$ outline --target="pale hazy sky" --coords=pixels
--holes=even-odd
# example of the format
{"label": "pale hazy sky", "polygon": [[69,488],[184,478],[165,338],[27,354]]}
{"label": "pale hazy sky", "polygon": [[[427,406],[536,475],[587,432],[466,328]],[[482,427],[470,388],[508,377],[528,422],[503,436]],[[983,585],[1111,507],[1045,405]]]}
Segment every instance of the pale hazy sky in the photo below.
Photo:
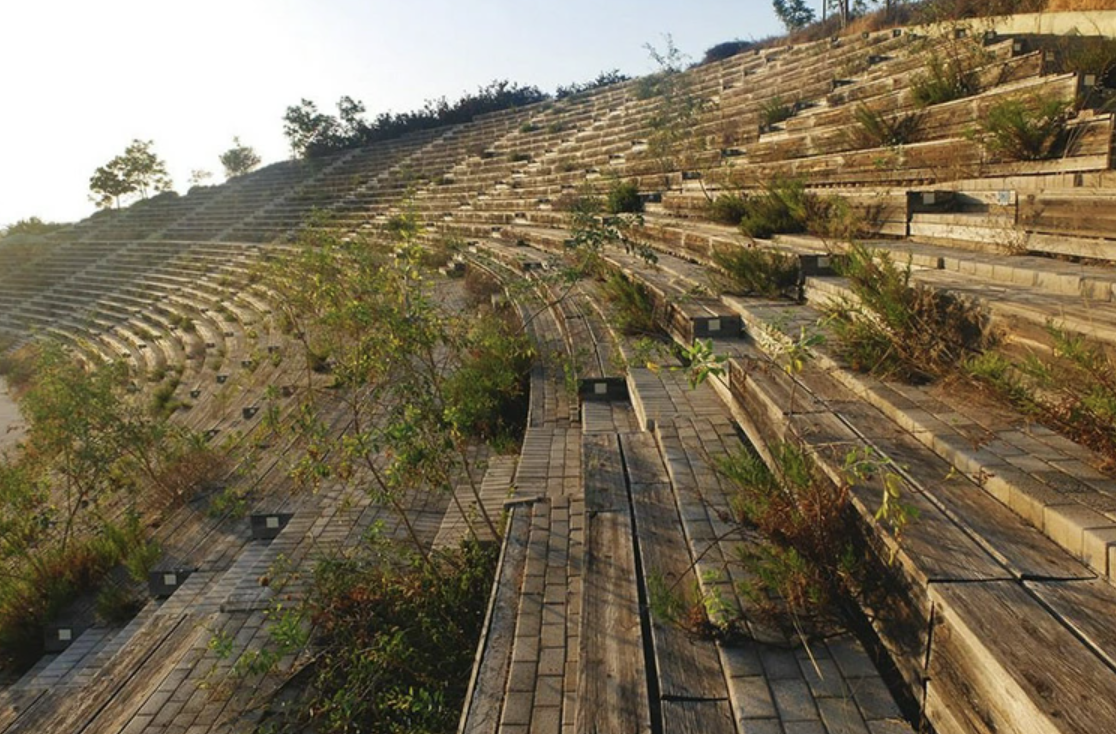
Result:
{"label": "pale hazy sky", "polygon": [[206,169],[222,180],[218,155],[230,147],[234,134],[256,149],[267,164],[289,156],[280,121],[286,107],[305,96],[333,114],[336,100],[345,93],[366,103],[369,118],[381,110],[406,111],[443,94],[451,100],[499,77],[551,91],[559,84],[587,80],[612,67],[634,76],[653,70],[643,45],[671,32],[678,47],[696,59],[712,44],[727,40],[759,38],[779,31],[768,0],[575,0],[543,3],[532,0],[181,0],[0,0],[0,226],[34,215],[57,221],[77,220],[95,211],[88,197],[88,181],[95,168],[120,153],[133,138],[154,140],[154,150],[167,162],[178,192],[184,192],[192,169]]}

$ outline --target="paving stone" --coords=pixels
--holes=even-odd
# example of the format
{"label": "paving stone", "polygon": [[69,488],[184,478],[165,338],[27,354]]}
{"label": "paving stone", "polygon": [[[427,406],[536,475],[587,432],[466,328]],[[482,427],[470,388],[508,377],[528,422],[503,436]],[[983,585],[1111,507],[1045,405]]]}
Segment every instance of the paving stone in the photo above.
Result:
{"label": "paving stone", "polygon": [[[826,644],[844,676],[848,679],[877,676],[878,674],[874,665],[858,641],[850,635],[846,635],[828,640]],[[854,685],[850,679],[850,685]]]}
{"label": "paving stone", "polygon": [[1044,512],[1045,532],[1049,537],[1068,551],[1078,557],[1083,557],[1084,530],[1116,527],[1110,519],[1084,506],[1075,504],[1048,506]]}
{"label": "paving stone", "polygon": [[868,734],[868,728],[856,705],[851,698],[824,698],[817,701],[821,713],[822,719],[829,734]]}
{"label": "paving stone", "polygon": [[882,679],[878,677],[866,677],[857,679],[851,684],[852,694],[866,720],[897,719],[901,717],[901,713],[889,689]]}
{"label": "paving stone", "polygon": [[770,719],[778,716],[772,694],[766,678],[762,676],[747,676],[733,679],[731,684],[735,717],[739,720],[750,719]]}
{"label": "paving stone", "polygon": [[559,647],[557,648],[545,648],[541,650],[538,666],[538,676],[560,676],[564,673],[565,659],[565,652],[564,648]]}
{"label": "paving stone", "polygon": [[851,695],[849,687],[834,661],[829,659],[817,659],[813,660],[798,660],[801,666],[802,674],[815,697],[847,697]]}
{"label": "paving stone", "polygon": [[763,667],[767,677],[772,680],[789,679],[801,680],[803,676],[797,659],[793,650],[768,647],[762,647],[759,652]]}
{"label": "paving stone", "polygon": [[503,712],[500,724],[510,724],[529,725],[534,697],[533,691],[525,692],[509,692],[505,699]]}
{"label": "paving stone", "polygon": [[780,719],[784,722],[814,720],[818,719],[818,712],[808,686],[803,680],[799,679],[770,680],[770,685]]}

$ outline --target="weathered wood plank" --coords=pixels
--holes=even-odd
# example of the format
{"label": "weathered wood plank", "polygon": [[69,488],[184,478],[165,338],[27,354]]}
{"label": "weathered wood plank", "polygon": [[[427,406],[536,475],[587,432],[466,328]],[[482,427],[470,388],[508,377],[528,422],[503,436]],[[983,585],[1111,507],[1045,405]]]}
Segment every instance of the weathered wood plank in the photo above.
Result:
{"label": "weathered wood plank", "polygon": [[56,689],[39,698],[4,732],[9,733],[22,732],[75,731],[86,724],[104,702],[111,699],[131,679],[135,672],[180,624],[180,618],[168,616],[163,617],[155,616],[130,642],[85,689],[81,697]]}
{"label": "weathered wood plank", "polygon": [[582,439],[583,460],[582,458],[586,508],[589,512],[600,511],[627,510],[630,505],[627,495],[624,473],[624,468],[615,434],[584,435]]}
{"label": "weathered wood plank", "polygon": [[650,433],[620,435],[620,442],[623,449],[624,464],[629,480],[632,484],[658,484],[671,482],[667,473],[654,438]]}
{"label": "weathered wood plank", "polygon": [[3,699],[0,703],[0,731],[5,731],[39,699],[46,691],[39,689],[28,689],[16,691],[11,689],[5,691]]}
{"label": "weathered wood plank", "polygon": [[910,435],[893,430],[891,437],[878,436],[872,440],[876,446],[917,483],[921,490],[941,507],[948,517],[961,526],[969,529],[983,548],[1020,578],[1065,579],[1090,579],[1095,575],[1038,530],[1028,525],[1015,513],[985,492],[974,482],[953,469],[952,465],[931,452]]}
{"label": "weathered wood plank", "polygon": [[663,729],[664,734],[735,734],[737,730],[733,720],[730,704],[726,701],[664,701],[662,705]]}
{"label": "weathered wood plank", "polygon": [[[695,598],[696,574],[691,567],[692,557],[685,541],[670,485],[665,484],[633,485],[632,492],[645,579],[649,586],[654,578],[678,596],[683,606],[688,607],[700,601]],[[703,699],[727,698],[727,689],[714,643],[707,640],[694,639],[676,624],[657,616],[652,610],[652,633],[661,696]]]}
{"label": "weathered wood plank", "polygon": [[1111,667],[1116,668],[1116,588],[1105,581],[1095,579],[1087,581],[1061,582],[1029,582],[1024,585],[1033,592],[1071,629],[1091,646],[1095,653],[1102,657]]}
{"label": "weathered wood plank", "polygon": [[479,645],[474,675],[460,728],[461,734],[494,734],[498,728],[506,690],[509,662],[515,637],[516,616],[530,532],[531,512],[527,505],[514,506],[506,532],[504,553],[499,573],[498,584],[489,613],[488,626]]}
{"label": "weathered wood plank", "polygon": [[1040,734],[1091,734],[1116,730],[1116,673],[1022,587],[1014,582],[933,585],[930,592],[942,624],[935,629],[931,647],[927,706],[929,710],[949,712],[945,720],[954,719],[973,732],[1019,731]]}
{"label": "weathered wood plank", "polygon": [[586,563],[583,584],[583,603],[576,731],[591,734],[598,732],[651,732],[651,720],[637,586],[631,517],[626,507],[615,511],[590,514],[587,519]]}

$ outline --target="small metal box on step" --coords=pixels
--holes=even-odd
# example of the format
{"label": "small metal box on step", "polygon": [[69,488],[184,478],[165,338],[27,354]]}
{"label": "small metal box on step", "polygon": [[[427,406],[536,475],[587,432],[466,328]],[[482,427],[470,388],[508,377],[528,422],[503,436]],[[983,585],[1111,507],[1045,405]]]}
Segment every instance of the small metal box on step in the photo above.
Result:
{"label": "small metal box on step", "polygon": [[587,378],[579,380],[579,397],[584,401],[597,401],[601,402],[624,401],[629,400],[627,381],[621,377],[598,377],[596,378]]}
{"label": "small metal box on step", "polygon": [[48,626],[44,631],[44,652],[49,653],[60,653],[66,650],[79,635],[81,631],[74,625],[65,624]]}
{"label": "small metal box on step", "polygon": [[149,575],[149,591],[154,598],[165,598],[173,594],[189,577],[192,573],[192,569],[153,570]]}
{"label": "small metal box on step", "polygon": [[293,513],[261,513],[251,515],[251,531],[253,540],[270,540],[276,538],[293,517]]}

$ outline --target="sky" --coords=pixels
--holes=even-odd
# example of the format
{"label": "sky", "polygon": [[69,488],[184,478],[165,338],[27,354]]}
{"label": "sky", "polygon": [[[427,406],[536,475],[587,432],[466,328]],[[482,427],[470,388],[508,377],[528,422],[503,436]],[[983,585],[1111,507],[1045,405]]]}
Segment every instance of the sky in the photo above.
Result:
{"label": "sky", "polygon": [[663,35],[670,33],[679,49],[698,61],[707,48],[721,41],[758,39],[781,31],[768,0],[567,0],[562,3],[527,0],[123,0],[0,0],[0,100],[0,227],[34,215],[48,221],[76,221],[96,211],[88,192],[89,177],[135,139],[153,140],[153,150],[166,162],[177,191],[185,193],[192,170],[210,170],[215,184],[223,179],[219,157],[237,135],[269,164],[291,155],[281,127],[284,110],[306,97],[331,114],[343,94],[365,102],[368,119],[382,111],[402,112],[420,107],[425,100],[445,96],[452,100],[495,79],[507,79],[553,92],[557,85],[588,80],[614,67],[634,77],[654,70],[643,44],[663,47]]}

